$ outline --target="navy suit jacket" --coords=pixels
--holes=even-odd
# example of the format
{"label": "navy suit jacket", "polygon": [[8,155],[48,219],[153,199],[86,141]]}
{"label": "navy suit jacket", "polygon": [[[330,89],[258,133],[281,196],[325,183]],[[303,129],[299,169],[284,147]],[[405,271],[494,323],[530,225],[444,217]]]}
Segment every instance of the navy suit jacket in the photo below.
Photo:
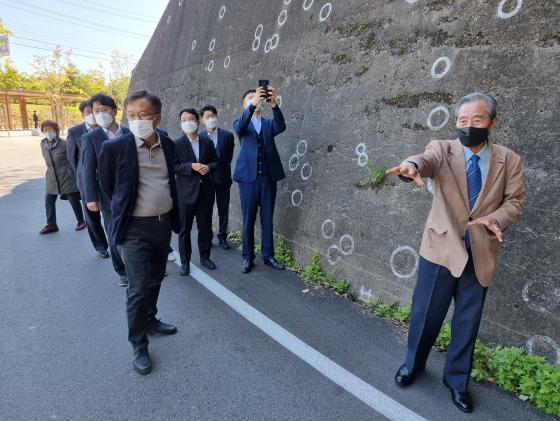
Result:
{"label": "navy suit jacket", "polygon": [[[84,198],[86,203],[93,202],[100,202],[103,210],[110,211],[110,202],[109,198],[103,195],[100,189],[98,172],[99,160],[103,144],[108,140],[108,138],[103,128],[98,127],[83,135],[81,139],[82,146],[81,151],[80,158],[82,170],[82,181],[84,189]],[[130,133],[129,129],[121,126],[121,131],[122,135]]]}
{"label": "navy suit jacket", "polygon": [[[199,133],[199,160],[197,160],[193,149],[187,136],[184,133],[182,136],[174,140],[176,152],[175,165],[175,169],[179,201],[179,203],[186,204],[192,204],[197,201],[200,189],[201,187],[208,200],[214,201],[215,186],[212,174],[218,169],[218,158],[212,140]],[[192,163],[198,162],[208,166],[210,171],[204,177],[192,169]]]}
{"label": "navy suit jacket", "polygon": [[[120,137],[104,142],[99,160],[99,171],[100,183],[103,195],[109,198],[110,202],[111,218],[110,235],[115,244],[119,244],[123,241],[131,219],[136,203],[139,180],[139,170],[137,146],[134,135],[129,132]],[[159,132],[160,139],[165,158],[169,176],[169,183],[173,204],[171,215],[171,224],[174,232],[179,233],[179,210],[174,168],[175,154],[175,145],[171,139]]]}
{"label": "navy suit jacket", "polygon": [[[244,111],[241,117],[234,121],[234,128],[240,140],[241,148],[238,156],[233,178],[234,181],[242,183],[252,183],[256,181],[257,173],[257,133],[252,125],[251,121],[255,108],[252,102]],[[274,137],[280,134],[286,130],[284,118],[279,106],[272,108],[273,112],[273,119],[262,118],[261,131],[264,141],[264,155],[268,169],[269,177],[272,182],[276,182],[285,178],[285,173],[275,143]]]}
{"label": "navy suit jacket", "polygon": [[[218,138],[216,151],[218,156],[218,167],[213,173],[213,177],[214,181],[217,186],[231,186],[232,182],[231,171],[231,164],[233,157],[234,149],[235,145],[233,133],[221,128],[217,128]],[[207,130],[203,130],[198,134],[211,138]]]}
{"label": "navy suit jacket", "polygon": [[77,181],[78,187],[83,197],[84,196],[83,189],[83,185],[81,179],[81,164],[80,160],[81,142],[81,138],[87,131],[85,123],[83,123],[72,127],[68,129],[67,142],[67,154],[68,160],[70,164],[74,170],[77,176]]}

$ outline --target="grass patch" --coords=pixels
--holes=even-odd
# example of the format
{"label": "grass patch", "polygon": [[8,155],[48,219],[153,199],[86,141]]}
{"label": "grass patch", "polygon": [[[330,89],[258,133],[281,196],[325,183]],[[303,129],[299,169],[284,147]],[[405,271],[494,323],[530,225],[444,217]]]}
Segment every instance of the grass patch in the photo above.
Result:
{"label": "grass patch", "polygon": [[242,243],[242,234],[240,230],[239,229],[235,229],[230,232],[227,236],[227,241],[237,247],[239,247]]}
{"label": "grass patch", "polygon": [[308,265],[303,268],[301,272],[302,278],[307,282],[314,283],[331,289],[339,294],[345,294],[349,291],[350,284],[346,279],[339,280],[324,270],[320,262],[320,253],[315,253],[312,257]]}
{"label": "grass patch", "polygon": [[359,77],[366,73],[369,69],[368,67],[364,66],[361,67],[361,68],[355,71],[354,75],[357,77]]}
{"label": "grass patch", "polygon": [[341,35],[346,37],[353,36],[357,36],[362,34],[369,29],[372,25],[371,23],[355,23],[355,24],[345,27],[341,27],[337,28],[337,30]]}
{"label": "grass patch", "polygon": [[427,102],[444,103],[449,105],[453,103],[453,97],[450,93],[444,92],[425,92],[418,94],[401,94],[388,98],[382,98],[382,102],[389,107],[404,108],[417,108],[421,102]]}
{"label": "grass patch", "polygon": [[276,242],[275,251],[275,259],[279,262],[286,266],[287,269],[293,270],[299,273],[301,271],[301,267],[297,261],[295,260],[293,250],[288,246],[287,241],[284,237],[280,236]]}
{"label": "grass patch", "polygon": [[363,43],[363,47],[364,49],[368,49],[372,48],[376,41],[375,37],[373,34],[369,34],[365,41]]}
{"label": "grass patch", "polygon": [[369,174],[365,179],[355,182],[354,186],[358,188],[375,188],[381,185],[385,181],[386,177],[386,172],[387,168],[383,165],[374,166],[370,160],[367,164],[369,170]]}
{"label": "grass patch", "polygon": [[331,56],[332,61],[336,64],[341,65],[345,64],[350,62],[351,60],[349,56],[343,53],[335,54],[334,52]]}

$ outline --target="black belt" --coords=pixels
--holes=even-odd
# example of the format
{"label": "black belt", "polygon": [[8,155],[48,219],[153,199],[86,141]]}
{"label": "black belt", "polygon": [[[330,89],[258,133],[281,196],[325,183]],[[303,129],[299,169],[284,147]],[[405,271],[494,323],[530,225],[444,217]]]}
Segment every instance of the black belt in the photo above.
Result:
{"label": "black belt", "polygon": [[167,213],[154,216],[143,217],[137,216],[132,216],[132,219],[139,220],[146,220],[157,221],[161,222],[166,220],[170,218],[171,214],[171,211],[167,212]]}

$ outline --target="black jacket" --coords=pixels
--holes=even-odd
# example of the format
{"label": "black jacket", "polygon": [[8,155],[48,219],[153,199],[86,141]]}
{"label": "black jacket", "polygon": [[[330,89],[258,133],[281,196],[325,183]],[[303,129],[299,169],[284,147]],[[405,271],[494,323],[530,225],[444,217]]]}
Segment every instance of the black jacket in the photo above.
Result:
{"label": "black jacket", "polygon": [[80,159],[81,143],[82,145],[81,138],[87,131],[85,123],[81,123],[68,129],[67,142],[66,144],[68,161],[74,170],[76,174],[78,187],[84,198],[85,196],[81,179],[82,175],[81,173],[82,171]]}
{"label": "black jacket", "polygon": [[[199,155],[200,159],[197,161],[194,151],[187,136],[185,134],[174,140],[176,152],[175,167],[179,203],[186,204],[191,204],[196,203],[201,187],[209,200],[213,200],[215,192],[215,187],[213,175],[218,168],[218,158],[212,141],[204,135],[199,135]],[[192,164],[198,162],[208,166],[210,170],[206,175],[202,176],[197,172],[192,169]]]}
{"label": "black jacket", "polygon": [[[232,182],[231,169],[231,164],[233,157],[235,144],[233,133],[221,128],[217,128],[218,135],[217,150],[216,150],[218,157],[218,168],[213,174],[213,176],[216,186],[231,186]],[[203,130],[198,134],[210,138],[207,130]]]}
{"label": "black jacket", "polygon": [[[99,159],[103,144],[109,140],[103,128],[98,127],[82,136],[81,141],[80,164],[81,162],[81,181],[83,184],[84,199],[86,203],[93,202],[100,202],[103,209],[110,210],[110,202],[109,198],[102,194],[100,190],[98,169],[99,165]],[[123,136],[131,132],[125,127],[121,127],[121,132]]]}
{"label": "black jacket", "polygon": [[[110,198],[110,209],[112,213],[110,234],[115,244],[120,244],[123,240],[136,204],[138,186],[139,182],[139,169],[137,147],[134,136],[130,132],[122,136],[104,142],[99,160],[99,173],[100,185],[104,196]],[[168,169],[170,190],[173,202],[171,221],[173,231],[179,233],[179,212],[174,168],[175,154],[175,146],[172,140],[160,132],[160,138]]]}

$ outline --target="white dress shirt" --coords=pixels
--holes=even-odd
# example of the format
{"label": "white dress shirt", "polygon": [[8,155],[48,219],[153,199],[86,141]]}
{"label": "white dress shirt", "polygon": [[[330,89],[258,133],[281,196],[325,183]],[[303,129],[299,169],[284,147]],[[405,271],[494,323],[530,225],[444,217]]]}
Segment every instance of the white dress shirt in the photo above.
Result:
{"label": "white dress shirt", "polygon": [[190,143],[195,155],[197,162],[201,161],[200,160],[200,145],[198,136],[194,140],[187,136],[188,140],[189,138]]}
{"label": "white dress shirt", "polygon": [[117,129],[115,133],[105,128],[103,128],[108,138],[108,139],[112,139],[118,137],[122,135],[122,129],[121,125],[117,125]]}
{"label": "white dress shirt", "polygon": [[262,118],[261,116],[253,115],[251,120],[254,128],[258,135],[259,134],[260,134],[262,123]]}

